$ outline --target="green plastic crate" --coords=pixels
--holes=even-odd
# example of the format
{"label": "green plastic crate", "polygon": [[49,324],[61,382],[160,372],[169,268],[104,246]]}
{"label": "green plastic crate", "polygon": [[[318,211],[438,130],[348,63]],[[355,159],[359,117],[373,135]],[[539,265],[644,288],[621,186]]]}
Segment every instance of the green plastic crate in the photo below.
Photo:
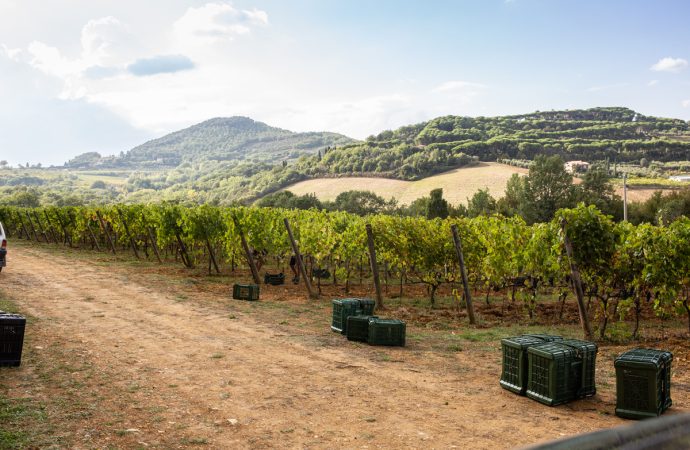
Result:
{"label": "green plastic crate", "polygon": [[247,285],[235,284],[233,286],[233,299],[255,301],[259,299],[259,294],[260,290],[258,285],[251,284]]}
{"label": "green plastic crate", "polygon": [[369,322],[367,342],[371,345],[394,346],[405,346],[406,323],[397,319],[392,319],[370,318]]}
{"label": "green plastic crate", "polygon": [[359,298],[360,306],[363,315],[373,315],[375,307],[375,302],[373,299],[365,298]]}
{"label": "green plastic crate", "polygon": [[582,363],[582,367],[581,382],[575,393],[576,398],[584,398],[592,396],[596,394],[595,374],[596,356],[598,351],[598,347],[595,343],[587,341],[571,339],[558,341],[559,344],[565,345],[574,348],[577,352],[577,357]]}
{"label": "green plastic crate", "polygon": [[366,342],[368,338],[369,320],[372,318],[377,319],[377,316],[363,315],[358,316],[349,316],[347,319],[347,327],[346,336],[348,340]]}
{"label": "green plastic crate", "polygon": [[568,402],[576,398],[575,394],[581,383],[582,363],[578,358],[576,349],[557,342],[551,342],[528,348],[528,386],[526,392],[526,396],[549,406],[554,406]]}
{"label": "green plastic crate", "polygon": [[532,337],[537,338],[542,340],[542,342],[547,342],[562,341],[563,337],[555,335],[541,334],[525,334],[521,336]]}
{"label": "green plastic crate", "polygon": [[332,322],[331,327],[332,331],[341,333],[342,334],[346,334],[347,330],[347,318],[350,316],[358,316],[364,314],[360,307],[360,299],[354,298],[346,298],[344,299],[336,299],[332,300],[333,307]]}
{"label": "green plastic crate", "polygon": [[537,337],[527,335],[507,338],[501,340],[502,352],[502,370],[500,384],[503,388],[523,396],[527,388],[528,374],[528,362],[527,349],[532,346],[544,344],[543,340]]}
{"label": "green plastic crate", "polygon": [[632,419],[641,419],[659,416],[672,405],[670,390],[671,383],[670,376],[673,356],[671,352],[648,349],[634,349],[620,355],[614,362],[616,370],[617,402],[615,413],[620,417]]}

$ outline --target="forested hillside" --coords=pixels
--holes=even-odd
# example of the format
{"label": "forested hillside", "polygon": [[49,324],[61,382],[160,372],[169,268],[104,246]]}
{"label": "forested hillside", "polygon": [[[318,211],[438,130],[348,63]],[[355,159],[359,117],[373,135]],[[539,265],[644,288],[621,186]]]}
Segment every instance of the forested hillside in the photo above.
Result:
{"label": "forested hillside", "polygon": [[211,161],[237,161],[247,159],[258,161],[279,162],[296,158],[305,153],[314,153],[328,146],[335,146],[354,142],[350,138],[336,133],[320,132],[296,133],[286,130],[269,126],[245,117],[231,117],[229,118],[215,118],[169,134],[136,147],[118,157],[102,158],[96,153],[92,152],[80,155],[67,163],[66,167],[86,167],[149,169],[172,168],[184,163]]}
{"label": "forested hillside", "polygon": [[627,108],[594,108],[586,110],[540,112],[522,115],[495,117],[472,117],[447,116],[371,136],[364,143],[354,143],[329,152],[319,161],[313,161],[308,170],[316,174],[379,173],[402,179],[416,179],[462,165],[472,156],[482,161],[495,161],[499,159],[532,159],[537,155],[559,155],[565,160],[580,160],[591,161],[608,159],[613,162],[639,161],[643,158],[656,161],[690,160],[690,143],[681,140],[690,136],[687,122],[677,119],[667,119],[643,116]]}

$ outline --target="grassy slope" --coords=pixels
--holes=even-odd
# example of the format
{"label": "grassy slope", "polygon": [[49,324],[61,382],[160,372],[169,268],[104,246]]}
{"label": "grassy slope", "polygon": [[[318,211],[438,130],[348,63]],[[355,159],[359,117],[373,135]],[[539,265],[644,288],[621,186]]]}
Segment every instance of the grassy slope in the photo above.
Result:
{"label": "grassy slope", "polygon": [[[498,198],[503,196],[507,181],[513,173],[527,174],[529,170],[497,163],[481,163],[476,166],[456,169],[416,181],[409,181],[381,178],[352,177],[334,178],[323,178],[308,180],[291,185],[285,188],[297,195],[314,194],[321,200],[334,200],[340,193],[351,190],[369,190],[387,199],[392,197],[398,199],[400,204],[408,204],[420,197],[427,196],[432,189],[443,188],[445,198],[452,204],[467,203],[467,199],[480,189],[488,188],[493,197]],[[628,197],[629,201],[643,201],[647,199],[657,190],[662,190],[666,191],[675,186],[663,186],[629,185]],[[618,195],[623,195],[622,185],[614,184]],[[579,179],[574,180],[578,183]]]}
{"label": "grassy slope", "polygon": [[457,169],[415,181],[408,181],[380,178],[365,178],[361,177],[345,178],[324,178],[304,181],[284,188],[298,195],[313,193],[321,200],[333,200],[339,193],[355,189],[372,191],[385,198],[395,197],[402,204],[408,204],[420,197],[427,196],[432,189],[443,188],[445,198],[452,204],[464,203],[479,189],[488,188],[492,195],[497,198],[502,196],[507,182],[513,173],[527,174],[526,169],[495,163],[482,163],[475,166]]}

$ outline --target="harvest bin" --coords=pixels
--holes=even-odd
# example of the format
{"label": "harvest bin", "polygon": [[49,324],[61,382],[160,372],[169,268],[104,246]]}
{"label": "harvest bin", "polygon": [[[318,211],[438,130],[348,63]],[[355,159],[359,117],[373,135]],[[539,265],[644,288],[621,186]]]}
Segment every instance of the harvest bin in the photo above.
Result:
{"label": "harvest bin", "polygon": [[0,366],[13,366],[15,367],[20,365],[23,346],[26,319],[22,316],[17,314],[3,313],[0,316]]}
{"label": "harvest bin", "polygon": [[346,336],[348,340],[355,341],[367,342],[368,338],[369,322],[370,318],[378,318],[377,316],[363,315],[358,316],[349,316],[347,319]]}
{"label": "harvest bin", "polygon": [[397,346],[405,346],[406,323],[397,319],[392,319],[370,318],[369,321],[367,341],[370,345]]}
{"label": "harvest bin", "polygon": [[579,385],[574,393],[576,398],[585,398],[596,394],[595,375],[596,355],[598,351],[597,345],[592,342],[573,339],[558,341],[558,343],[576,349],[576,358],[582,362],[582,371]]}
{"label": "harvest bin", "polygon": [[264,278],[264,284],[277,285],[283,285],[285,280],[285,277],[284,273],[274,274],[265,273]]}
{"label": "harvest bin", "polygon": [[543,340],[537,337],[525,335],[516,337],[506,338],[501,340],[502,350],[502,371],[500,385],[504,388],[520,395],[524,395],[527,388],[528,372],[528,363],[527,350],[529,347],[544,344]]}
{"label": "harvest bin", "polygon": [[641,419],[659,416],[673,404],[670,394],[670,385],[671,367],[673,356],[671,352],[648,349],[633,349],[622,354],[615,360],[614,365],[616,369],[617,403],[615,413],[620,417],[632,419]]}
{"label": "harvest bin", "polygon": [[553,406],[568,402],[576,398],[576,393],[581,386],[582,366],[582,361],[578,359],[576,349],[570,346],[564,345],[559,342],[552,342],[528,348],[528,386],[526,392],[527,397],[548,405]]}
{"label": "harvest bin", "polygon": [[343,299],[336,299],[332,300],[333,308],[332,322],[331,327],[332,331],[338,332],[342,334],[346,334],[347,328],[347,319],[349,316],[372,315],[374,309],[375,303],[372,299],[352,298],[347,298]]}
{"label": "harvest bin", "polygon": [[255,301],[259,299],[259,294],[260,290],[258,285],[248,284],[250,285],[246,285],[235,284],[233,287],[233,299]]}

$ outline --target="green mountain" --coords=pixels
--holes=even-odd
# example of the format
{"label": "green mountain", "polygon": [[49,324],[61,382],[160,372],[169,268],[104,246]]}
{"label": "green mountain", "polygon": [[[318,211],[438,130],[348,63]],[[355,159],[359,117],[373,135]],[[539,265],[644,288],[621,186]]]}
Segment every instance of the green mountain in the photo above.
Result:
{"label": "green mountain", "polygon": [[286,130],[269,126],[246,117],[231,117],[229,118],[214,118],[150,141],[134,148],[119,157],[101,158],[99,154],[93,152],[77,156],[65,165],[71,168],[113,168],[156,169],[173,168],[184,163],[193,163],[203,161],[240,161],[249,159],[254,161],[281,162],[297,158],[301,155],[315,153],[320,149],[354,142],[351,138],[335,133],[320,132],[296,133]]}

